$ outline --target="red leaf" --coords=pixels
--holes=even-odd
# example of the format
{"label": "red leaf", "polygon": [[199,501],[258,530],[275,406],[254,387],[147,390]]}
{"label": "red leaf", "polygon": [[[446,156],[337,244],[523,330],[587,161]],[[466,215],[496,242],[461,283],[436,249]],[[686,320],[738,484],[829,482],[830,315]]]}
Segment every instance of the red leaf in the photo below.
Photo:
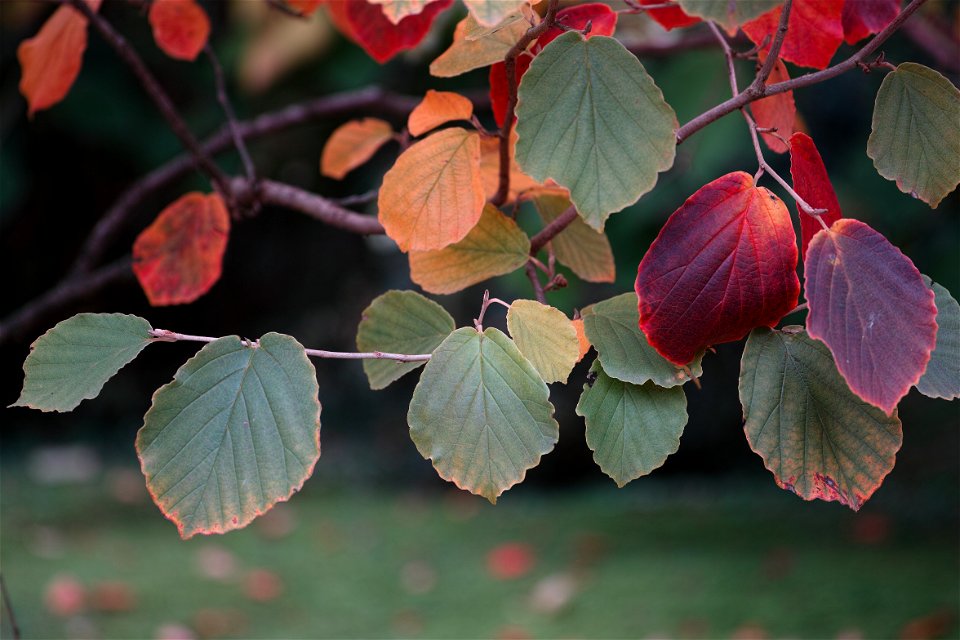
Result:
{"label": "red leaf", "polygon": [[[688,15],[678,6],[665,8],[647,10],[647,14],[667,30],[686,27],[699,23],[701,20],[697,17]],[[641,6],[663,4],[663,0],[639,0]]]}
{"label": "red leaf", "polygon": [[849,44],[853,44],[869,35],[877,33],[887,26],[898,14],[901,0],[846,0],[843,5],[842,14],[842,24],[845,41]]}
{"label": "red leaf", "polygon": [[[790,137],[791,172],[794,190],[811,206],[829,210],[820,217],[828,227],[842,217],[841,208],[820,155],[812,139],[806,133],[798,132]],[[812,216],[801,211],[799,212],[801,231],[801,255],[805,260],[810,240],[823,228]]]}
{"label": "red leaf", "polygon": [[490,574],[496,579],[503,580],[518,578],[526,574],[532,569],[535,562],[533,550],[528,544],[515,542],[502,544],[490,551],[487,556],[487,568]]}
{"label": "red leaf", "polygon": [[324,0],[287,0],[287,4],[292,8],[300,13],[304,16],[310,16],[317,10]]}
{"label": "red leaf", "polygon": [[799,293],[796,239],[787,209],[775,195],[763,187],[755,187],[752,176],[742,172],[735,172],[721,177],[702,187],[671,215],[639,265],[636,289],[639,299],[640,327],[651,345],[664,357],[679,365],[685,365],[707,346],[740,339],[753,328],[774,325],[796,305]]}
{"label": "red leaf", "polygon": [[338,0],[325,4],[331,19],[341,32],[359,45],[378,62],[384,63],[401,51],[413,48],[423,40],[437,15],[451,5],[453,0],[436,0],[425,6],[422,12],[405,17],[394,25],[384,14],[381,5],[373,5],[364,0]]}
{"label": "red leaf", "polygon": [[[780,57],[801,66],[823,69],[829,65],[831,59],[843,40],[843,30],[841,21],[842,3],[837,0],[804,0],[793,3],[788,24],[788,29],[780,53]],[[771,36],[763,51],[768,51],[773,38],[777,30],[782,8],[778,7],[743,25],[742,30],[756,44],[762,43],[766,37]]]}
{"label": "red leaf", "polygon": [[[796,116],[796,108],[792,91],[788,91],[764,98],[751,104],[750,108],[759,127],[777,129],[776,135],[769,133],[761,133],[763,140],[770,149],[777,153],[785,153],[789,147],[782,141],[793,133]],[[789,75],[782,60],[777,59],[765,84],[769,85],[789,80]],[[761,52],[760,57],[762,62],[766,57]]]}
{"label": "red leaf", "polygon": [[[73,7],[62,5],[50,16],[35,36],[23,41],[17,49],[17,55],[22,71],[19,89],[28,102],[28,116],[32,118],[36,111],[46,109],[58,103],[66,96],[80,71],[83,53],[87,43],[87,18]],[[101,0],[87,0],[88,6],[96,12],[99,8]]]}
{"label": "red leaf", "polygon": [[163,210],[154,222],[138,236],[133,247],[133,269],[152,306],[172,305],[192,302],[208,291],[219,279],[230,227],[230,220],[222,198],[217,194],[206,195],[194,192],[183,196]]}
{"label": "red leaf", "polygon": [[[498,127],[502,127],[506,117],[508,94],[508,88],[504,62],[491,65],[489,75],[491,107]],[[516,77],[518,85],[523,74],[528,70],[533,58],[529,54],[523,53],[516,58]]]}
{"label": "red leaf", "polygon": [[193,0],[153,0],[149,13],[149,20],[157,46],[170,57],[181,60],[192,61],[197,57],[207,43],[210,30],[210,22],[204,10]]}
{"label": "red leaf", "polygon": [[934,295],[910,260],[880,234],[864,223],[846,217],[834,223],[829,231],[820,230],[810,242],[805,263],[805,286],[809,309],[807,328],[809,335],[824,342],[833,354],[839,370],[853,392],[863,399],[890,414],[900,400],[924,373],[935,343],[937,328]]}

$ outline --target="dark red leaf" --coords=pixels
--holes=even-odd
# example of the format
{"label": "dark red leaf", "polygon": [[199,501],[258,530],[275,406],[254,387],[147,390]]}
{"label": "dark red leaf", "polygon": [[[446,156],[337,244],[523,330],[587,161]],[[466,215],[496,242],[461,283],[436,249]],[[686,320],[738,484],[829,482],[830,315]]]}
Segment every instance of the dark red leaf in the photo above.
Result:
{"label": "dark red leaf", "polygon": [[453,0],[436,0],[426,5],[422,12],[407,16],[394,25],[384,14],[381,5],[370,4],[365,0],[338,0],[325,5],[333,22],[344,35],[358,44],[372,57],[379,62],[384,63],[401,51],[411,49],[421,42],[428,32],[434,20],[439,13],[451,6]]}
{"label": "dark red leaf", "polygon": [[[508,93],[505,64],[502,62],[491,65],[489,74],[491,106],[497,125],[502,128],[506,116]],[[532,60],[532,56],[524,52],[516,58],[516,79],[518,84],[522,76],[528,69]]]}
{"label": "dark red leaf", "polygon": [[[796,108],[792,91],[788,91],[761,99],[751,104],[750,108],[759,127],[777,129],[776,133],[761,133],[764,142],[771,150],[777,153],[785,153],[788,148],[784,140],[790,137],[793,132],[796,118]],[[771,72],[765,84],[769,85],[789,80],[789,75],[783,62],[779,58],[775,63]],[[761,63],[766,57],[761,52]]]}
{"label": "dark red leaf", "polygon": [[809,335],[824,342],[832,352],[838,368],[853,392],[863,399],[890,414],[900,400],[924,373],[935,343],[937,328],[934,295],[910,260],[880,234],[864,223],[845,217],[834,223],[829,231],[822,230],[814,236],[808,248],[805,271],[805,287],[809,310],[807,325]]}
{"label": "dark red leaf", "polygon": [[870,35],[877,33],[887,26],[898,14],[901,0],[846,0],[843,5],[842,14],[842,24],[845,41],[849,44],[853,44]]}
{"label": "dark red leaf", "polygon": [[533,550],[528,544],[516,542],[502,544],[491,550],[487,556],[487,568],[490,574],[496,579],[503,580],[518,578],[529,572],[535,564],[535,558]]}
{"label": "dark red leaf", "polygon": [[[790,137],[791,172],[794,190],[811,206],[829,210],[820,217],[828,227],[842,217],[841,208],[820,155],[812,139],[806,133],[798,132]],[[806,259],[807,249],[810,241],[823,227],[811,216],[801,211],[799,212],[801,231],[801,256]]]}
{"label": "dark red leaf", "polygon": [[[697,17],[687,15],[679,6],[647,10],[647,14],[667,30],[671,30],[675,28],[682,28],[696,24],[702,21]],[[663,4],[663,0],[639,0],[639,4],[645,6]]]}
{"label": "dark red leaf", "polygon": [[795,235],[788,212],[782,201],[767,189],[755,186],[751,175],[734,171],[702,187],[671,215],[639,265],[636,289],[639,300],[640,328],[661,355],[678,365],[685,365],[707,346],[740,339],[755,327],[774,325],[797,304],[800,284],[796,272],[798,254]]}
{"label": "dark red leaf", "polygon": [[153,0],[150,6],[149,19],[154,38],[159,48],[172,58],[191,61],[197,57],[207,42],[210,30],[210,22],[204,10],[193,0]]}
{"label": "dark red leaf", "polygon": [[[804,0],[793,3],[788,24],[788,29],[780,53],[780,57],[801,66],[823,69],[829,65],[831,59],[843,40],[843,31],[841,19],[842,3],[837,0]],[[782,8],[778,7],[743,25],[742,30],[756,44],[761,44],[769,35],[770,39],[763,50],[768,51],[777,30]]]}

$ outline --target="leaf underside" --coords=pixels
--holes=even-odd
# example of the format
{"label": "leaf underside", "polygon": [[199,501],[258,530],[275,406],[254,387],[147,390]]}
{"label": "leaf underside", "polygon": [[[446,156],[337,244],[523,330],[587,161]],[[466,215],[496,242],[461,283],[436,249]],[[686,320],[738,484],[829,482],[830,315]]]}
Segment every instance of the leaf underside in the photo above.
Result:
{"label": "leaf underside", "polygon": [[938,326],[935,346],[925,372],[916,385],[917,389],[925,396],[950,400],[960,397],[960,305],[946,288],[924,276],[924,281],[933,289],[937,310],[936,321]]}
{"label": "leaf underside", "polygon": [[569,374],[579,358],[579,341],[574,327],[569,319],[560,310],[533,300],[516,300],[511,305],[507,315],[507,323],[510,334],[518,348],[540,374],[546,383],[561,382],[565,383]]}

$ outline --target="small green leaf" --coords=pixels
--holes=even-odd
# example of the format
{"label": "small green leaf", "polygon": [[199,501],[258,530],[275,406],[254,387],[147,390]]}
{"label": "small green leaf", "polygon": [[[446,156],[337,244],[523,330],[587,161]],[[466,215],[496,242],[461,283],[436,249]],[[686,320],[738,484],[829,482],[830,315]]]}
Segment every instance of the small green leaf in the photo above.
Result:
{"label": "small green leaf", "polygon": [[929,397],[951,400],[960,397],[960,304],[945,287],[933,282],[928,276],[923,276],[926,283],[934,291],[937,310],[936,320],[938,327],[935,346],[925,372],[916,385],[917,390]]}
{"label": "small green leaf", "polygon": [[[550,243],[557,261],[571,269],[574,273],[585,281],[605,283],[615,282],[615,263],[610,243],[605,233],[596,231],[578,217],[569,226],[554,237]],[[561,195],[539,195],[534,201],[539,214],[544,223],[548,224],[561,215],[570,205],[569,199]]]}
{"label": "small green leaf", "polygon": [[[357,331],[356,342],[358,350],[410,354],[431,353],[455,328],[454,319],[438,304],[413,291],[398,291],[394,290],[377,297],[364,311]],[[371,388],[375,390],[382,389],[409,372],[421,367],[425,362],[406,363],[385,359],[365,359],[362,364]]]}
{"label": "small green leaf", "polygon": [[903,442],[900,420],[863,401],[850,390],[838,371],[829,349],[797,327],[789,327],[780,332],[764,328],[754,330],[747,341],[742,360],[739,387],[744,414],[746,435],[752,449],[760,455],[780,486],[807,500],[817,499],[838,501],[856,511],[874,492],[893,468],[896,454]]}
{"label": "small green leaf", "polygon": [[896,70],[886,75],[876,96],[871,132],[867,147],[867,155],[873,159],[876,169],[883,177],[895,181],[900,190],[922,200],[935,209],[945,196],[955,189],[960,178],[960,92],[947,78],[922,64],[901,63]]}
{"label": "small green leaf", "polygon": [[565,383],[570,372],[579,359],[579,343],[575,329],[570,320],[560,310],[533,300],[517,300],[512,303],[507,315],[507,323],[510,334],[521,352],[537,370],[545,382],[550,383],[559,381]]}
{"label": "small green leaf", "polygon": [[96,398],[106,381],[137,356],[152,340],[150,323],[134,315],[81,313],[61,322],[38,338],[31,346],[31,351],[24,363],[25,381],[20,397],[12,406],[21,406],[47,411],[63,412],[72,410],[84,400]]}
{"label": "small green leaf", "polygon": [[[600,360],[606,374],[622,381],[640,385],[648,381],[667,388],[681,385],[690,379],[686,372],[661,356],[649,343],[639,327],[639,315],[637,297],[635,293],[626,293],[590,306],[581,311],[588,340],[598,351]],[[702,352],[688,366],[695,378],[702,375]]]}
{"label": "small green leaf", "polygon": [[585,418],[587,444],[594,453],[594,459],[603,471],[622,487],[632,480],[648,474],[663,464],[667,457],[678,450],[681,436],[687,420],[686,398],[681,386],[667,389],[648,382],[641,386],[623,382],[607,376],[597,359],[590,370],[597,376],[591,385],[585,385],[575,413]]}
{"label": "small green leaf", "polygon": [[655,185],[658,173],[671,167],[675,158],[677,120],[673,109],[664,101],[662,93],[637,59],[614,38],[597,35],[586,40],[580,33],[571,31],[559,36],[534,58],[519,87],[516,158],[522,170],[541,183],[550,178],[570,190],[572,200],[587,223],[601,232],[609,215],[633,203]]}
{"label": "small green leaf", "polygon": [[135,443],[150,494],[163,513],[176,524],[183,539],[198,534],[222,533],[243,527],[277,503],[288,499],[311,474],[320,454],[320,407],[315,371],[302,346],[289,336],[269,332],[253,347],[234,336],[222,338],[207,345],[177,371],[173,381],[157,390]]}
{"label": "small green leaf", "polygon": [[522,481],[527,470],[537,465],[542,455],[552,450],[558,438],[559,426],[554,419],[547,386],[509,338],[496,328],[487,328],[482,334],[471,328],[461,328],[454,332],[435,350],[422,375],[411,400],[408,416],[411,436],[421,455],[431,460],[439,475],[459,487],[486,498],[493,503],[502,492]]}
{"label": "small green leaf", "polygon": [[773,9],[782,4],[784,0],[678,0],[681,7],[687,14],[715,22],[732,34],[736,32],[737,27]]}

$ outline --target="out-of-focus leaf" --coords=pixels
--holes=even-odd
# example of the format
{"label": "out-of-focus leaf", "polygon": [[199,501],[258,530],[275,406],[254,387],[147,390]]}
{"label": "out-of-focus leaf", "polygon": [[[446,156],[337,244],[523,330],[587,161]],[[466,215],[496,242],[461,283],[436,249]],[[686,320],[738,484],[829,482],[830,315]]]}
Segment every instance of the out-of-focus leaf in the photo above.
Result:
{"label": "out-of-focus leaf", "polygon": [[321,157],[320,170],[323,175],[339,180],[345,177],[347,173],[365,163],[387,142],[392,138],[393,132],[389,123],[376,118],[366,118],[348,122],[337,128],[331,135],[324,147]]}
{"label": "out-of-focus leaf", "polygon": [[925,396],[950,400],[960,397],[960,305],[945,287],[931,281],[927,276],[923,276],[926,283],[934,291],[937,310],[936,322],[938,326],[935,347],[925,373],[915,386]]}
{"label": "out-of-focus leaf", "polygon": [[[840,205],[821,157],[812,139],[806,133],[798,132],[789,138],[790,145],[791,173],[794,190],[809,204],[815,208],[827,209],[827,213],[821,215],[820,219],[829,227],[842,217]],[[801,255],[805,260],[809,242],[823,227],[810,215],[798,208],[801,231]]]}
{"label": "out-of-focus leaf", "polygon": [[[750,107],[759,128],[777,129],[775,133],[761,133],[761,136],[768,148],[777,153],[784,153],[789,149],[784,140],[788,139],[793,133],[796,116],[796,108],[792,91],[786,91],[751,103]],[[789,80],[789,75],[785,66],[781,60],[777,59],[765,84],[769,85]],[[760,54],[762,60],[765,56]]]}
{"label": "out-of-focus leaf", "polygon": [[408,15],[395,24],[391,22],[385,14],[382,7],[363,0],[337,0],[325,4],[330,18],[344,35],[358,44],[372,57],[378,62],[383,63],[402,51],[413,48],[423,40],[438,14],[450,7],[452,0],[434,0],[428,3],[421,12],[414,15]]}
{"label": "out-of-focus leaf", "polygon": [[[589,282],[613,282],[615,278],[615,265],[611,247],[606,234],[595,230],[578,217],[569,226],[554,237],[550,243],[557,260],[568,267],[581,278]],[[549,224],[566,210],[571,204],[567,196],[556,194],[545,194],[535,197],[535,203],[538,213],[545,224]]]}
{"label": "out-of-focus leaf", "polygon": [[380,5],[384,15],[392,24],[397,25],[403,18],[421,13],[432,0],[366,0],[371,4]]}
{"label": "out-of-focus leaf", "polygon": [[188,61],[195,60],[206,44],[210,33],[210,23],[206,13],[195,0],[152,0],[149,11],[149,20],[155,41],[159,48],[172,58]]}
{"label": "out-of-focus leaf", "polygon": [[476,25],[475,18],[469,16],[456,25],[452,45],[430,64],[430,74],[439,77],[453,77],[469,71],[502,61],[510,49],[531,26],[517,13],[516,18],[505,25],[502,29],[492,30],[485,30],[485,35],[472,39],[468,35]]}
{"label": "out-of-focus leaf", "polygon": [[[842,3],[831,0],[804,0],[793,4],[788,22],[788,29],[779,54],[780,58],[801,66],[825,69],[843,41],[843,29],[841,21]],[[768,52],[778,29],[782,8],[778,8],[742,25],[743,32],[764,52]]]}
{"label": "out-of-focus leaf", "polygon": [[686,14],[715,22],[724,28],[731,35],[735,34],[739,26],[781,5],[783,0],[676,0]]}
{"label": "out-of-focus leaf", "polygon": [[869,35],[877,33],[886,27],[898,15],[900,6],[902,0],[848,0],[843,3],[842,22],[844,37],[847,43],[852,45]]}
{"label": "out-of-focus leaf", "polygon": [[463,0],[470,14],[479,25],[490,27],[497,25],[514,13],[519,12],[524,5],[534,4],[539,1],[533,2],[529,0]]}

